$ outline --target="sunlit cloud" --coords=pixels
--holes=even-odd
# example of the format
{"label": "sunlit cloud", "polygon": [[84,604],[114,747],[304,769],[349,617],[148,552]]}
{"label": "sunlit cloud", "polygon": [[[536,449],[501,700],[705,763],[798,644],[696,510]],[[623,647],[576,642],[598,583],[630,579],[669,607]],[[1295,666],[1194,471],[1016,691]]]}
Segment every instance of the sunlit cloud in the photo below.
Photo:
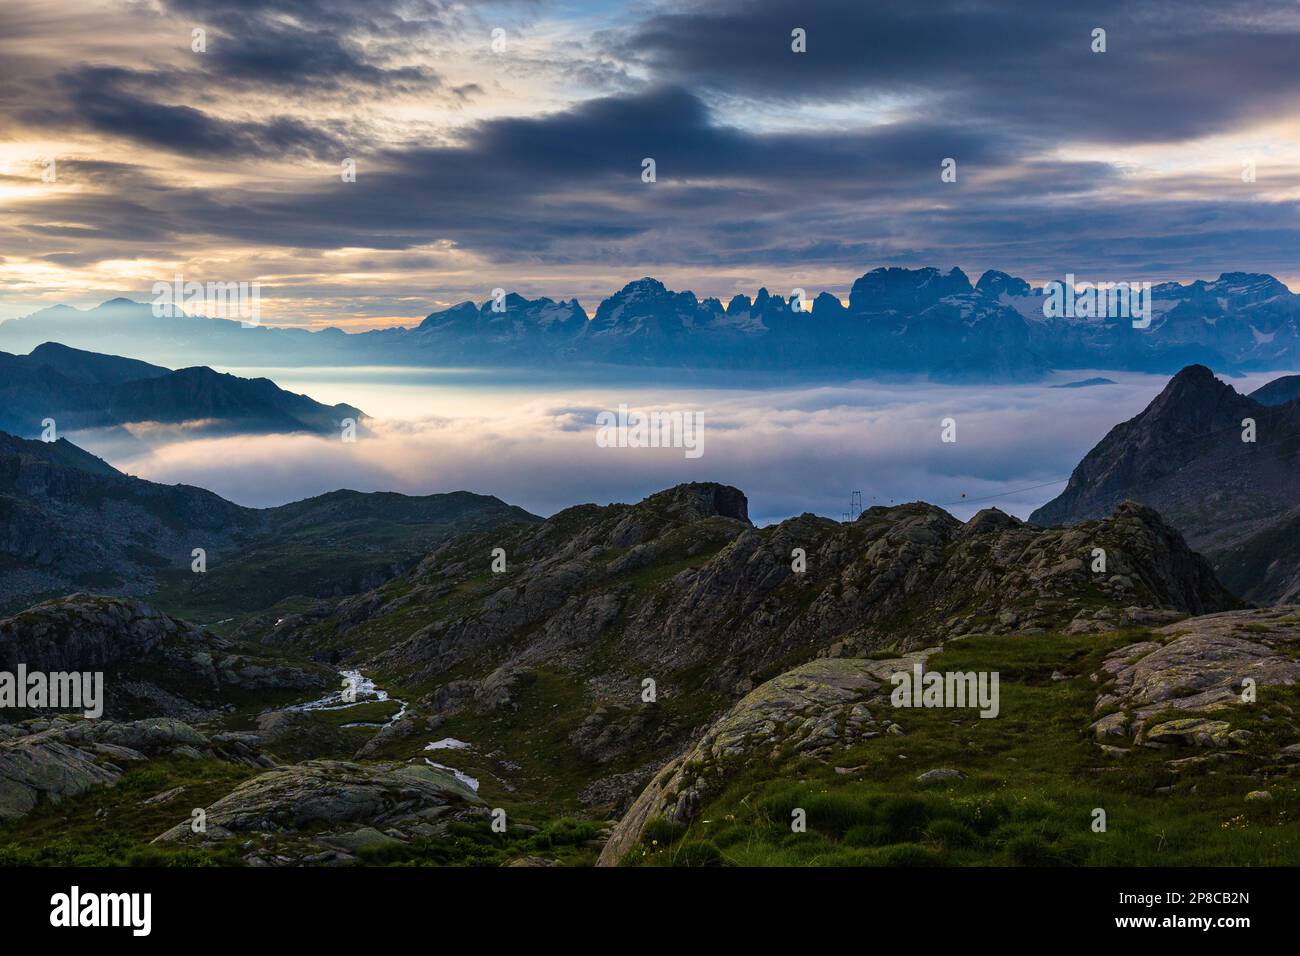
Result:
{"label": "sunlit cloud", "polygon": [[[545,516],[575,503],[625,501],[686,481],[713,480],[735,485],[748,493],[753,518],[762,524],[807,511],[838,518],[857,489],[867,505],[923,500],[939,503],[963,519],[991,505],[1022,517],[1058,493],[1075,464],[1117,421],[1138,413],[1166,384],[1162,376],[1110,373],[1119,384],[1063,392],[1041,385],[995,387],[857,384],[776,390],[592,388],[564,390],[483,388],[442,375],[436,387],[408,372],[408,382],[390,381],[383,371],[354,372],[350,381],[305,370],[279,377],[280,384],[330,403],[347,397],[374,416],[369,433],[348,444],[339,437],[284,435],[187,439],[183,434],[137,430],[129,439],[103,432],[72,436],[123,470],[154,481],[198,484],[248,506],[271,506],[344,487],[426,494],[465,489],[497,496]],[[601,448],[596,443],[596,414],[622,404],[634,409],[701,412],[704,424],[703,456],[691,460],[678,448]],[[940,442],[941,421],[949,416],[957,420],[958,442]]]}

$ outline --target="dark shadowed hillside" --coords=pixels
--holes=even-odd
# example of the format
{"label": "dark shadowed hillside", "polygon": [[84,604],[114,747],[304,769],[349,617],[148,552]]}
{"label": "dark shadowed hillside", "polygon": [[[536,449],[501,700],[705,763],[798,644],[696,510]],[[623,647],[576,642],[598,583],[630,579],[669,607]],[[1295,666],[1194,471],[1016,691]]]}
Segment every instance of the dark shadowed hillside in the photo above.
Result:
{"label": "dark shadowed hillside", "polygon": [[[536,518],[495,498],[462,492],[421,497],[339,491],[276,508],[250,510],[202,489],[183,485],[163,485],[125,475],[65,440],[47,444],[0,434],[0,608],[14,609],[36,599],[84,589],[138,597],[160,590],[159,603],[208,618],[269,607],[284,599],[334,597],[373,586],[413,563],[433,545],[451,535]],[[206,551],[207,572],[198,575],[191,570],[194,548]]]}
{"label": "dark shadowed hillside", "polygon": [[[1293,509],[1300,505],[1300,403],[1268,405],[1236,392],[1203,366],[1190,366],[1180,371],[1140,415],[1115,427],[1077,466],[1063,494],[1030,515],[1033,522],[1049,525],[1070,524],[1102,516],[1125,498],[1147,503],[1184,534],[1191,546],[1209,558],[1222,580],[1244,599],[1268,604],[1294,593],[1300,582],[1300,557],[1288,528],[1294,527]],[[1243,422],[1255,422],[1255,442],[1243,441]]]}
{"label": "dark shadowed hillside", "polygon": [[313,432],[323,434],[338,433],[345,417],[359,423],[366,417],[360,410],[344,403],[328,407],[308,397],[283,390],[267,378],[246,379],[200,366],[173,371],[132,359],[89,352],[47,342],[25,356],[0,353],[0,428],[23,437],[40,437],[45,419],[53,419],[60,433],[143,423],[185,426],[188,434]]}

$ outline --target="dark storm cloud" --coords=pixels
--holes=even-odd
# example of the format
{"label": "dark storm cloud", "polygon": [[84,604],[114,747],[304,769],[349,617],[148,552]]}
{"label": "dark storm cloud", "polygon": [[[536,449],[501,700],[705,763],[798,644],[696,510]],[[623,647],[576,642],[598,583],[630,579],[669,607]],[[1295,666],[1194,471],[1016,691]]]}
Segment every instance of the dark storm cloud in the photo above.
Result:
{"label": "dark storm cloud", "polygon": [[[353,247],[398,250],[447,239],[500,263],[584,264],[630,268],[669,263],[782,270],[817,265],[843,267],[847,278],[882,260],[905,265],[967,263],[1058,272],[1074,268],[1158,267],[1171,258],[1213,271],[1226,250],[1219,237],[1231,234],[1233,261],[1258,269],[1277,262],[1300,236],[1294,207],[1233,200],[1198,202],[1149,199],[1099,206],[1088,193],[1118,180],[1120,174],[1104,163],[1017,162],[1017,148],[1000,135],[918,122],[864,131],[819,134],[758,133],[718,126],[698,98],[678,88],[660,88],[638,95],[592,100],[551,116],[490,120],[468,130],[461,144],[433,149],[391,150],[359,158],[357,182],[343,184],[335,173],[313,189],[271,193],[230,188],[188,189],[138,182],[114,195],[53,199],[42,208],[49,221],[76,220],[106,236],[126,223],[139,224],[144,241],[201,236],[303,249]],[[956,153],[967,178],[954,185],[939,182],[939,160]],[[641,160],[648,155],[657,161],[658,183],[641,182]],[[985,184],[970,172],[997,169]]]}
{"label": "dark storm cloud", "polygon": [[[246,215],[220,217],[233,238],[275,237],[300,246],[366,245],[393,249],[447,237],[466,247],[512,258],[551,253],[564,242],[616,240],[669,228],[687,232],[764,211],[792,216],[832,197],[862,201],[935,191],[941,158],[954,152],[974,163],[1000,158],[1003,145],[970,129],[937,128],[918,123],[867,131],[819,135],[760,134],[714,125],[701,101],[681,89],[669,88],[590,101],[546,117],[487,121],[472,129],[458,146],[387,152],[359,160],[357,183],[332,183],[303,195],[275,196],[242,206]],[[642,183],[642,160],[655,159],[658,182]],[[1097,166],[1090,171],[1093,182],[1110,171]],[[1075,178],[1089,176],[1088,170],[1075,169]]]}
{"label": "dark storm cloud", "polygon": [[412,41],[445,36],[464,26],[464,17],[455,3],[414,0],[401,4],[331,0],[166,0],[165,9],[173,16],[213,31],[203,58],[203,70],[230,83],[322,90],[368,87],[407,91],[437,86],[441,79],[425,65],[389,65],[383,62],[386,56],[412,51]]}
{"label": "dark storm cloud", "polygon": [[[1195,198],[1165,198],[1156,182],[1125,178],[1111,163],[1062,160],[1076,144],[1162,142],[1243,125],[1257,116],[1288,117],[1300,88],[1298,15],[1268,3],[1066,3],[938,0],[926,4],[757,0],[678,7],[597,39],[643,71],[636,92],[583,98],[552,114],[492,118],[439,134],[459,138],[439,145],[398,146],[428,131],[385,118],[387,139],[366,128],[367,106],[420,88],[448,103],[502,96],[499,76],[485,64],[482,84],[444,85],[407,42],[463,35],[475,9],[448,3],[379,4],[324,0],[165,0],[164,9],[187,47],[190,24],[209,29],[209,52],[148,65],[67,67],[46,87],[28,89],[26,120],[59,132],[90,130],[193,158],[323,160],[318,179],[174,185],[124,163],[60,165],[60,180],[95,187],[73,194],[54,193],[6,231],[54,256],[124,256],[123,241],[159,248],[224,241],[238,248],[405,250],[445,240],[504,268],[521,263],[640,275],[664,265],[782,275],[806,267],[835,267],[848,279],[875,264],[993,266],[1042,275],[1095,269],[1214,274],[1221,268],[1270,269],[1293,275],[1300,221],[1295,204],[1263,202],[1227,168],[1221,185],[1183,177],[1177,186]],[[374,256],[374,268],[437,268],[415,253],[404,258]],[[326,102],[357,106],[347,123],[320,120]],[[791,54],[788,35],[794,25],[808,29],[809,53]],[[959,182],[941,183],[939,163],[947,156],[959,160]],[[357,182],[341,182],[337,163],[344,156],[357,158]],[[1107,28],[1109,53],[1089,52],[1092,27]],[[658,183],[640,180],[644,157],[656,160]],[[265,110],[266,116],[242,112],[245,92]],[[563,46],[538,54],[563,63]]]}
{"label": "dark storm cloud", "polygon": [[[1300,93],[1295,51],[1300,48],[1300,21],[1291,0],[1143,2],[1116,0],[1075,4],[1049,0],[928,0],[924,4],[873,0],[813,0],[793,6],[784,0],[720,0],[653,15],[626,33],[604,37],[623,56],[640,62],[662,79],[764,100],[803,101],[881,93],[917,98],[925,115],[937,121],[959,118],[1042,137],[1046,143],[1073,138],[1150,142],[1179,140],[1234,126],[1247,117],[1264,118]],[[807,30],[807,53],[791,53],[791,32],[796,26]],[[1107,53],[1091,53],[1091,32],[1096,26],[1107,30]]]}
{"label": "dark storm cloud", "polygon": [[[193,155],[271,157],[336,155],[337,130],[319,122],[284,114],[256,121],[231,121],[211,112],[213,98],[260,92],[356,97],[428,93],[441,87],[441,77],[426,64],[393,64],[390,59],[413,53],[412,41],[444,32],[452,26],[451,5],[440,3],[358,4],[329,0],[269,0],[230,3],[202,0],[170,0],[164,10],[177,21],[177,45],[188,52],[192,28],[207,30],[206,49],[165,67],[86,66],[60,71],[51,84],[24,84],[21,76],[4,84],[14,89],[9,101],[43,104],[18,112],[23,123],[64,130],[92,130],[151,146]],[[471,84],[445,94],[460,103],[478,89]],[[284,113],[292,113],[302,103],[285,100]]]}
{"label": "dark storm cloud", "polygon": [[94,130],[148,146],[196,156],[239,157],[295,157],[337,154],[339,141],[330,130],[285,115],[258,122],[227,120],[186,105],[173,105],[157,102],[145,92],[157,84],[157,76],[114,67],[87,67],[61,74],[55,83],[62,95],[52,106],[28,109],[22,116],[25,121],[45,128]]}

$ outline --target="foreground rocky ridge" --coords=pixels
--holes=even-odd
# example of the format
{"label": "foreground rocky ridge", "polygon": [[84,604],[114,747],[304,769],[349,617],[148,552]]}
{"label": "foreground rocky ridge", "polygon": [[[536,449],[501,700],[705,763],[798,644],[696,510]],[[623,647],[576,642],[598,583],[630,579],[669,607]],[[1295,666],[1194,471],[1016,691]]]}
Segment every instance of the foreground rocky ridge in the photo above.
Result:
{"label": "foreground rocky ridge", "polygon": [[[1236,602],[1216,581],[1208,566],[1149,508],[1125,503],[1110,518],[1071,529],[1041,529],[991,509],[964,523],[940,509],[921,503],[868,510],[853,524],[804,515],[761,530],[749,524],[744,494],[723,484],[690,484],[663,491],[636,505],[582,506],[563,511],[540,525],[463,538],[436,549],[412,572],[328,610],[285,620],[265,638],[276,647],[329,654],[413,691],[412,720],[382,731],[369,755],[408,755],[419,721],[447,722],[502,756],[487,772],[520,782],[508,763],[533,750],[536,728],[511,722],[543,720],[552,736],[548,760],[559,760],[591,806],[622,812],[661,765],[692,744],[712,720],[758,684],[817,658],[857,658],[892,647],[898,655],[967,634],[1101,632],[1234,607]],[[493,548],[505,550],[506,571],[491,572]],[[1105,572],[1093,572],[1094,549],[1105,549]],[[796,549],[802,549],[807,570],[795,572]],[[655,685],[653,703],[642,696],[648,679]]]}

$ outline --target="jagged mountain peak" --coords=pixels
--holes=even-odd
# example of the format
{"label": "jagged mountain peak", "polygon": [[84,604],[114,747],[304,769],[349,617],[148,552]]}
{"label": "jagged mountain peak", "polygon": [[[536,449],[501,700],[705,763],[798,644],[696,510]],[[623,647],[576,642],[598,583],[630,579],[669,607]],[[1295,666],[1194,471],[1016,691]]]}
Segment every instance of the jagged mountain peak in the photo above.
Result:
{"label": "jagged mountain peak", "polygon": [[976,291],[988,296],[996,298],[1003,294],[1015,297],[1032,295],[1032,290],[1028,282],[1022,279],[997,270],[987,270],[982,274],[975,287]]}
{"label": "jagged mountain peak", "polygon": [[1207,290],[1219,294],[1226,295],[1239,300],[1257,301],[1289,293],[1288,287],[1274,276],[1264,273],[1230,272],[1221,274],[1217,280],[1207,285]]}
{"label": "jagged mountain peak", "polygon": [[855,311],[876,311],[922,309],[948,296],[970,293],[973,289],[967,276],[960,268],[954,267],[945,274],[933,266],[914,269],[895,267],[878,267],[856,280],[850,292],[850,306]]}
{"label": "jagged mountain peak", "polygon": [[735,294],[729,301],[726,307],[726,314],[730,315],[734,315],[751,311],[753,303],[749,296],[742,294]]}
{"label": "jagged mountain peak", "polygon": [[1239,393],[1231,386],[1218,379],[1211,369],[1203,365],[1193,364],[1185,367],[1172,377],[1165,387],[1134,422],[1170,421],[1185,428],[1207,430],[1232,426],[1239,413],[1250,411],[1257,403]]}
{"label": "jagged mountain peak", "polygon": [[655,278],[647,276],[627,283],[616,293],[626,296],[655,295],[662,294],[668,291],[663,282]]}
{"label": "jagged mountain peak", "polygon": [[[1248,601],[1271,601],[1293,592],[1300,575],[1287,535],[1294,526],[1283,517],[1300,505],[1299,463],[1293,437],[1300,432],[1300,405],[1291,401],[1270,406],[1238,393],[1201,364],[1182,368],[1141,414],[1116,426],[1080,461],[1063,493],[1031,514],[1034,523],[1070,524],[1101,516],[1114,508],[1117,516],[1139,516],[1146,521],[1163,520],[1209,559],[1222,580]],[[1244,423],[1253,421],[1252,436]]]}

